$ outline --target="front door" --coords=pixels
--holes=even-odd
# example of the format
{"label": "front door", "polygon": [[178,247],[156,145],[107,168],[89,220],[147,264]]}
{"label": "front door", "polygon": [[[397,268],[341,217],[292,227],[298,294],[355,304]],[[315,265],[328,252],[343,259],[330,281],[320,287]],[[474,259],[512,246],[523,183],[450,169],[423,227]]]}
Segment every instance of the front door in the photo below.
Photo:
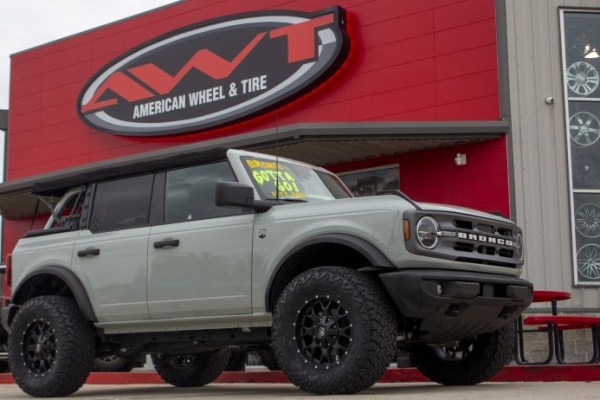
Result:
{"label": "front door", "polygon": [[214,203],[216,181],[233,181],[234,177],[228,162],[215,163],[169,171],[166,175],[164,217],[164,224],[151,227],[148,248],[148,307],[151,319],[188,318],[221,315],[250,314],[252,309],[251,300],[252,238],[254,214],[243,213],[241,209],[217,207]]}

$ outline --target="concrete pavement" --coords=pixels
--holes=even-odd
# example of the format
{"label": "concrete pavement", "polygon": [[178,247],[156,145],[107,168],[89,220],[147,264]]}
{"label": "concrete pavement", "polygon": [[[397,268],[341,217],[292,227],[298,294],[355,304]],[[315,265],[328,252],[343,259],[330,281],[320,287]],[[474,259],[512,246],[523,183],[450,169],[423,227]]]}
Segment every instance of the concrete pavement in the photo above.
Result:
{"label": "concrete pavement", "polygon": [[[349,398],[353,400],[366,399],[391,399],[414,400],[430,399],[457,400],[567,400],[574,399],[578,400],[599,399],[600,382],[522,382],[508,382],[506,383],[484,383],[476,386],[460,387],[447,387],[432,383],[396,383],[390,384],[380,383],[368,390],[354,396],[318,396],[319,400],[331,398]],[[167,385],[92,385],[88,384],[68,398],[75,400],[85,399],[106,400],[151,399],[167,399],[171,400],[196,398],[207,399],[222,399],[245,400],[318,398],[301,391],[290,384],[212,384],[202,388],[177,388]],[[25,394],[14,384],[0,385],[0,399],[6,400],[32,398]]]}

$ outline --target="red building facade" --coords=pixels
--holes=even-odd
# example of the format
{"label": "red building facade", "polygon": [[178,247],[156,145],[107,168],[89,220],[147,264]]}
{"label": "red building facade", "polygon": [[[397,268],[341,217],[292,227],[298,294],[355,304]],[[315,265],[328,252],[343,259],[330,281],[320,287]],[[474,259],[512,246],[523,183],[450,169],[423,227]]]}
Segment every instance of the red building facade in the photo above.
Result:
{"label": "red building facade", "polygon": [[[400,188],[418,201],[442,202],[510,214],[510,173],[507,149],[507,124],[502,123],[495,10],[494,0],[287,0],[187,0],[13,55],[11,61],[10,102],[6,173],[7,181],[30,180],[36,176],[118,158],[194,143],[239,145],[246,138],[255,138],[248,148],[278,152],[269,131],[290,132],[282,149],[295,148],[290,155],[322,165],[338,173],[387,166],[398,166]],[[242,119],[209,129],[148,137],[122,136],[96,129],[85,123],[78,112],[78,99],[86,84],[108,64],[146,43],[190,25],[229,18],[238,14],[279,10],[315,13],[335,6],[345,11],[350,51],[344,60],[328,78],[297,98]],[[8,253],[22,234],[31,228],[31,218],[4,222],[4,250]],[[467,156],[467,165],[456,165],[455,158],[459,153]],[[219,55],[218,43],[210,50]],[[310,139],[312,134],[319,135],[319,142]],[[311,154],[316,145],[321,155]],[[358,148],[355,154],[348,150]]]}

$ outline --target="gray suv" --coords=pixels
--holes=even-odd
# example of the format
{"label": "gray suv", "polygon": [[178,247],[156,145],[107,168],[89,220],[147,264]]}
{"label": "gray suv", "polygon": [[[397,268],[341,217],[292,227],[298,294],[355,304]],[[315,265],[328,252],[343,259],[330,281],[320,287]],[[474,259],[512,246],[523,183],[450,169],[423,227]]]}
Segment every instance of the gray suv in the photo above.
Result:
{"label": "gray suv", "polygon": [[523,262],[523,243],[520,229],[511,221],[499,216],[463,208],[413,202],[399,191],[355,199],[337,176],[321,168],[283,158],[237,150],[215,149],[121,165],[37,181],[32,192],[42,196],[61,196],[43,230],[26,233],[12,252],[12,293],[10,304],[1,310],[2,323],[9,333],[9,358],[14,379],[25,392],[35,396],[63,396],[74,392],[86,381],[94,358],[115,356],[127,359],[150,353],[157,371],[166,382],[181,387],[201,386],[214,381],[225,368],[232,348],[252,348],[271,354],[288,378],[301,389],[316,394],[350,394],[369,388],[386,371],[398,349],[408,352],[415,366],[432,380],[449,385],[470,385],[489,379],[510,360],[514,334],[513,321],[531,302],[532,284],[519,278]]}

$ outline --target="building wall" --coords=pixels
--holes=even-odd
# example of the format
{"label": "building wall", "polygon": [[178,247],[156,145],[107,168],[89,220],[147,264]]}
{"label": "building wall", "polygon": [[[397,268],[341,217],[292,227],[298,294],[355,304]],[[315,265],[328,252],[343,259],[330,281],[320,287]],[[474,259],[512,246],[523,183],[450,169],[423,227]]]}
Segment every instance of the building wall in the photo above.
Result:
{"label": "building wall", "polygon": [[[271,128],[275,125],[276,118],[273,112],[223,128],[175,136],[152,138],[121,137],[94,130],[83,123],[77,115],[76,100],[82,87],[102,67],[129,50],[158,36],[190,24],[238,13],[271,9],[282,9],[313,12],[338,4],[347,10],[352,49],[344,66],[329,80],[309,94],[278,110],[278,126],[313,122],[499,120],[495,0],[324,0],[188,0],[13,55],[11,61],[10,121],[7,157],[7,180],[12,180],[117,157],[173,146]],[[455,186],[448,185],[442,197],[427,180],[438,179],[442,170],[445,174],[442,183],[448,182],[449,170],[442,168],[432,172],[434,166],[443,164],[435,151],[429,156],[436,160],[425,170],[414,154],[398,157],[412,192],[421,200],[435,201],[508,211],[508,179],[497,174],[506,167],[506,149],[503,139],[493,146],[494,171],[480,173],[473,183],[479,190],[478,200],[465,194],[472,189],[467,181]],[[27,221],[6,221],[4,247],[8,253],[22,234],[31,224]],[[483,154],[488,150],[473,150],[472,154]],[[485,190],[486,181],[493,190]],[[451,154],[454,150],[439,151]]]}
{"label": "building wall", "polygon": [[348,10],[352,50],[345,67],[328,82],[308,96],[279,111],[279,125],[301,122],[431,120],[497,120],[498,116],[495,18],[493,0],[369,0],[304,0],[300,1],[250,0],[190,0],[23,52],[12,56],[7,178],[11,180],[63,168],[164,147],[273,127],[275,116],[270,114],[222,129],[167,138],[142,138],[120,137],[96,131],[86,126],[78,117],[75,103],[80,90],[96,71],[115,58],[142,43],[188,24],[242,12],[270,9],[290,9],[304,11],[316,11],[338,4]]}
{"label": "building wall", "polygon": [[[600,8],[600,0],[506,0],[508,43],[508,59],[512,150],[514,169],[514,188],[516,220],[524,229],[527,247],[525,277],[531,280],[537,289],[562,290],[572,292],[573,298],[560,306],[564,310],[569,309],[595,311],[600,310],[600,290],[596,288],[574,287],[572,259],[567,152],[567,146],[561,62],[559,7],[587,7]],[[545,97],[554,97],[554,105],[545,104]],[[545,305],[534,305],[535,309]]]}

